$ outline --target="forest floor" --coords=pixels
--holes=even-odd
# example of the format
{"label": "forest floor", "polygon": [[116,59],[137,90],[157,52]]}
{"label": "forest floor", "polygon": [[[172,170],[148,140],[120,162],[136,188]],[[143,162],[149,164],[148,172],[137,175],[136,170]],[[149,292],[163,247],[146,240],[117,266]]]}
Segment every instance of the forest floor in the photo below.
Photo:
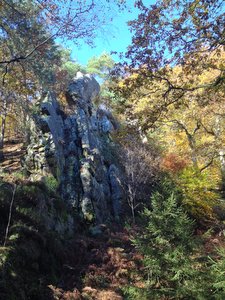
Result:
{"label": "forest floor", "polygon": [[[126,228],[119,226],[115,226],[111,229],[105,228],[103,235],[96,237],[88,237],[84,235],[77,236],[68,250],[70,251],[70,259],[64,265],[61,281],[63,287],[49,285],[53,298],[57,300],[91,300],[118,300],[127,299],[124,295],[127,287],[132,287],[145,288],[145,284],[143,280],[143,266],[142,262],[143,258],[137,251],[131,243],[131,239],[136,236],[139,230],[137,226],[133,226]],[[217,250],[218,247],[225,247],[225,237],[218,232],[209,234],[203,231],[199,231],[195,233],[203,242],[201,250],[199,248],[199,257],[206,257],[210,255],[216,259],[218,255]]]}
{"label": "forest floor", "polygon": [[23,155],[24,155],[25,151],[24,147],[23,149],[23,144],[20,140],[17,140],[13,141],[9,141],[5,143],[4,150],[4,160],[0,163],[0,167],[4,173],[12,173],[20,170],[21,168],[21,164],[20,160]]}
{"label": "forest floor", "polygon": [[[120,300],[124,299],[124,293],[127,287],[132,287],[144,288],[145,284],[143,280],[143,267],[142,262],[143,258],[132,245],[131,240],[138,232],[138,227],[134,226],[128,228],[124,228],[117,226],[110,229],[105,228],[105,232],[100,237],[88,237],[84,235],[78,236],[73,242],[71,246],[70,260],[64,264],[64,270],[62,274],[62,282],[63,288],[53,286],[49,285],[54,299],[59,300],[80,300],[84,299],[101,300]],[[217,233],[213,233],[203,238],[203,247],[199,252],[199,256],[206,257],[209,255],[216,258],[218,247],[225,247],[225,241],[224,236]],[[200,231],[195,234],[201,238],[204,236],[204,231]]]}
{"label": "forest floor", "polygon": [[115,227],[110,229],[105,227],[105,232],[100,236],[96,237],[78,236],[73,242],[70,248],[74,250],[70,253],[70,260],[64,264],[64,270],[62,276],[62,282],[63,288],[51,286],[48,287],[51,289],[55,299],[62,300],[73,299],[116,300],[120,300],[124,299],[122,295],[122,289],[126,286],[134,285],[140,287],[143,285],[141,277],[138,276],[136,271],[141,269],[141,261],[142,257],[138,254],[129,240],[136,229],[123,229],[116,225]]}

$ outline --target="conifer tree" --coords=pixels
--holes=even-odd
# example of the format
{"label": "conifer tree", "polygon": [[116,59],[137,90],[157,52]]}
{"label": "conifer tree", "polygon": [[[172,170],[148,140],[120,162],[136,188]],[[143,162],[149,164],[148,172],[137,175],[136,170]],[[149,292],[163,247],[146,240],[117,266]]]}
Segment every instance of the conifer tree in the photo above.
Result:
{"label": "conifer tree", "polygon": [[201,275],[195,267],[195,263],[192,256],[195,244],[193,236],[193,222],[188,217],[182,208],[178,204],[178,196],[174,193],[168,194],[168,189],[164,186],[160,193],[156,191],[151,198],[152,210],[144,209],[141,217],[145,225],[143,229],[143,233],[134,239],[134,244],[138,250],[142,253],[144,257],[143,262],[146,287],[147,297],[151,295],[152,299],[187,299],[203,299],[198,297],[203,294],[203,289],[199,285]]}

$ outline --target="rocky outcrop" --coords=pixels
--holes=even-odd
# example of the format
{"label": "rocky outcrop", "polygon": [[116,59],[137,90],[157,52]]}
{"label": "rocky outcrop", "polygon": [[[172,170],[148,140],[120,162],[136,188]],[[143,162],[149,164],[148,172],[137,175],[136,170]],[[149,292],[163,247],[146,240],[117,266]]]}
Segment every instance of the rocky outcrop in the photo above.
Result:
{"label": "rocky outcrop", "polygon": [[81,216],[90,221],[96,221],[96,223],[102,223],[114,217],[118,218],[120,213],[121,200],[122,196],[121,188],[118,179],[120,175],[118,169],[112,160],[108,159],[111,145],[109,133],[117,128],[117,124],[109,110],[104,105],[95,110],[92,100],[98,95],[100,88],[98,83],[92,76],[79,74],[69,86],[66,95],[69,109],[67,113],[61,110],[56,98],[53,94],[49,93],[39,108],[40,112],[33,121],[31,143],[28,147],[24,165],[28,172],[36,174],[45,175],[50,172],[57,176],[60,184],[60,193],[65,202],[70,206]]}

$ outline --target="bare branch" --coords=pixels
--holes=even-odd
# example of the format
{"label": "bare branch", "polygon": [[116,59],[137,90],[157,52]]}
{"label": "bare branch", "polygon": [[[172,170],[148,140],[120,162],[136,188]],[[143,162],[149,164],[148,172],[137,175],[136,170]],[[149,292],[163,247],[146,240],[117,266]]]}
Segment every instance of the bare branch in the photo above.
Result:
{"label": "bare branch", "polygon": [[206,169],[211,165],[213,164],[211,163],[213,163],[215,158],[219,156],[217,155],[218,156],[214,155],[206,165],[201,168],[200,167],[200,172],[204,171]]}
{"label": "bare branch", "polygon": [[9,214],[8,218],[8,222],[7,224],[5,236],[3,246],[4,248],[6,245],[6,241],[7,243],[9,229],[11,221],[12,213],[12,209],[14,201],[16,190],[17,186],[18,185],[14,184],[12,198],[10,204]]}

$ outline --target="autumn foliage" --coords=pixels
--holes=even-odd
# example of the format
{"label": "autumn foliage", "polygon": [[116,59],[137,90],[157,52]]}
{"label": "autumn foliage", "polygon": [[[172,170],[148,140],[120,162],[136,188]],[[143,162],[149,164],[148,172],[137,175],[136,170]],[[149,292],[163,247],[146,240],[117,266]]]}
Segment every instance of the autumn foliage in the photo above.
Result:
{"label": "autumn foliage", "polygon": [[164,170],[168,171],[172,173],[177,173],[181,171],[188,165],[188,161],[184,159],[181,158],[181,157],[174,153],[169,153],[163,157],[161,163],[161,168]]}

